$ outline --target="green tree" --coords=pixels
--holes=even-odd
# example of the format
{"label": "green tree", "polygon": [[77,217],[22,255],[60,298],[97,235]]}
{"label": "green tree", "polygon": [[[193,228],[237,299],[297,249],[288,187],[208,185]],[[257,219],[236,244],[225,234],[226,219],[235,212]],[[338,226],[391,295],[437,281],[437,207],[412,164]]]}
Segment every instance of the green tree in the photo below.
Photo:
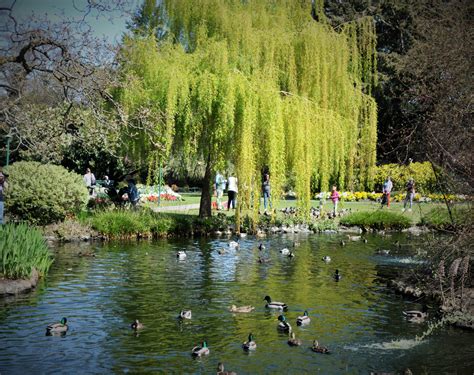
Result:
{"label": "green tree", "polygon": [[202,0],[199,4],[176,1],[162,1],[159,9],[169,29],[168,37],[133,35],[124,39],[120,62],[124,84],[119,96],[128,115],[142,113],[144,119],[155,124],[155,132],[129,134],[130,150],[137,160],[166,159],[175,153],[202,160],[206,165],[200,216],[210,216],[211,178],[214,171],[223,168],[230,162],[235,168],[239,181],[239,211],[252,208],[255,215],[258,208],[261,170],[266,167],[271,172],[274,197],[279,195],[287,171],[294,171],[299,205],[307,212],[309,207],[311,176],[315,176],[318,186],[326,191],[331,183],[351,187],[357,183],[369,187],[373,186],[376,137],[376,105],[369,93],[376,80],[375,39],[372,18],[364,18],[336,32],[320,16],[321,22],[316,22],[311,16],[312,2],[274,1],[251,2]]}

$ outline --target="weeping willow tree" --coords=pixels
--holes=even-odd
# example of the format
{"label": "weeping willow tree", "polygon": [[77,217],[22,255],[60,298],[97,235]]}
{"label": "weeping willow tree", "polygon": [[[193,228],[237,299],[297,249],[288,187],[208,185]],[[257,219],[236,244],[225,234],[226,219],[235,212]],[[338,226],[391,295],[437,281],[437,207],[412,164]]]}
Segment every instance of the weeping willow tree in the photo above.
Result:
{"label": "weeping willow tree", "polygon": [[260,196],[261,172],[264,168],[270,170],[273,198],[279,197],[287,174],[290,170],[296,177],[296,191],[301,212],[308,213],[312,179],[322,191],[327,191],[333,183],[340,188],[373,187],[376,138],[376,104],[370,93],[376,79],[375,33],[372,19],[366,18],[334,30],[324,20],[321,1],[268,0],[254,1],[232,0],[163,0],[158,8],[163,28],[158,32],[145,36],[136,35],[125,38],[120,61],[124,83],[120,96],[127,114],[145,113],[141,118],[154,122],[154,132],[135,133],[130,139],[131,150],[152,165],[159,159],[165,159],[174,153],[185,158],[202,160],[205,165],[204,187],[201,201],[200,216],[211,215],[211,178],[214,171],[224,169],[228,162],[234,164],[239,183],[239,206],[237,212],[248,209],[257,214]]}

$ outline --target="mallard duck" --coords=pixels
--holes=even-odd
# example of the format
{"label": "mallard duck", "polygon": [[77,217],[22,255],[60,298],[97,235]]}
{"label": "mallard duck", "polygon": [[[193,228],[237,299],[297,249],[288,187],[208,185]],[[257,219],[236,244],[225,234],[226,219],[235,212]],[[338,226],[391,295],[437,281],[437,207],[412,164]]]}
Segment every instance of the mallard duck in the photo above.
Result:
{"label": "mallard duck", "polygon": [[320,346],[317,340],[314,340],[311,348],[313,352],[321,353],[324,354],[328,354],[330,353],[328,348],[324,347],[325,346]]}
{"label": "mallard duck", "polygon": [[288,307],[285,303],[281,302],[276,302],[275,300],[273,303],[270,297],[271,296],[267,296],[263,299],[268,302],[267,303],[265,306],[267,308],[283,310],[286,310]]}
{"label": "mallard duck", "polygon": [[280,315],[278,318],[279,322],[278,327],[277,325],[278,330],[285,332],[289,332],[292,330],[291,326],[286,319],[287,318],[283,315]]}
{"label": "mallard duck", "polygon": [[302,340],[296,338],[294,332],[291,332],[288,341],[288,345],[293,346],[300,346],[302,344]]}
{"label": "mallard duck", "polygon": [[218,252],[219,255],[224,255],[226,253],[225,249],[219,249]]}
{"label": "mallard duck", "polygon": [[190,310],[182,310],[180,313],[179,318],[182,319],[191,319],[192,317],[192,311]]}
{"label": "mallard duck", "polygon": [[235,305],[231,305],[231,306],[229,309],[230,312],[239,313],[248,313],[254,310],[256,308],[250,305],[246,306],[242,306],[238,307]]}
{"label": "mallard duck", "polygon": [[229,248],[235,248],[239,247],[239,243],[235,241],[230,241],[228,245]]}
{"label": "mallard duck", "polygon": [[323,261],[327,263],[331,262],[331,258],[328,256],[324,256],[322,259]]}
{"label": "mallard duck", "polygon": [[285,249],[281,249],[280,252],[282,255],[286,255],[286,256],[290,254],[290,250],[287,248],[283,248]]}
{"label": "mallard duck", "polygon": [[132,321],[131,328],[134,330],[138,330],[144,328],[144,326],[141,322],[140,323],[138,319],[135,319],[133,323]]}
{"label": "mallard duck", "polygon": [[63,317],[59,323],[55,323],[51,324],[46,327],[46,334],[49,335],[60,334],[64,334],[67,332],[68,328],[67,322],[67,318]]}
{"label": "mallard duck", "polygon": [[362,240],[364,243],[368,243],[368,240],[365,238],[364,238]]}
{"label": "mallard duck", "polygon": [[295,256],[295,255],[291,250],[290,252],[287,256],[290,258],[296,257]]}
{"label": "mallard duck", "polygon": [[336,269],[335,272],[334,276],[333,276],[335,280],[336,281],[340,281],[342,279],[342,275],[340,274],[338,269]]}
{"label": "mallard duck", "polygon": [[256,342],[254,340],[253,335],[251,332],[248,337],[248,341],[247,341],[242,344],[242,348],[246,351],[253,350],[255,350],[257,346]]}
{"label": "mallard duck", "polygon": [[79,252],[78,255],[80,257],[96,257],[96,254],[91,252]]}
{"label": "mallard duck", "polygon": [[341,246],[345,246],[346,245],[345,241],[341,240],[340,243]]}
{"label": "mallard duck", "polygon": [[201,346],[197,346],[193,347],[192,351],[192,355],[195,357],[200,357],[204,355],[208,355],[210,352],[209,348],[207,346],[207,342],[205,341],[203,341]]}
{"label": "mallard duck", "polygon": [[425,321],[425,320],[428,316],[428,310],[426,306],[423,306],[423,307],[422,311],[414,310],[407,311],[403,311],[403,315],[406,317],[407,321],[414,323],[421,323]]}
{"label": "mallard duck", "polygon": [[303,316],[298,316],[296,322],[298,326],[304,325],[310,323],[311,320],[309,316],[308,317],[308,313],[305,309]]}
{"label": "mallard duck", "polygon": [[185,260],[187,257],[187,255],[185,251],[178,251],[176,255],[179,261],[180,260]]}
{"label": "mallard duck", "polygon": [[217,370],[217,375],[237,375],[237,373],[232,371],[226,371],[225,372],[223,363],[218,363]]}
{"label": "mallard duck", "polygon": [[271,261],[271,260],[260,256],[257,261],[258,263],[262,264],[266,263],[270,263]]}
{"label": "mallard duck", "polygon": [[266,249],[266,248],[261,242],[258,247],[259,250],[262,251]]}

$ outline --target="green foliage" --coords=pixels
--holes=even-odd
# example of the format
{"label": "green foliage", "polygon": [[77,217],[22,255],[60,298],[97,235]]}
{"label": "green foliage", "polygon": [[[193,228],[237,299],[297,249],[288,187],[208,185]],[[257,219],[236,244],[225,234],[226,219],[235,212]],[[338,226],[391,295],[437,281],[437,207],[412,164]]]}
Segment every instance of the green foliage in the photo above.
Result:
{"label": "green foliage", "polygon": [[71,172],[60,166],[35,162],[18,162],[8,167],[9,179],[9,187],[6,193],[6,202],[7,210],[13,215],[32,224],[43,225],[64,220],[66,216],[75,213],[85,206],[88,200],[88,192],[81,176]]}
{"label": "green foliage", "polygon": [[415,182],[415,190],[421,193],[436,192],[436,179],[430,162],[425,162],[421,163],[415,162],[408,165],[392,164],[384,164],[376,167],[375,172],[375,183],[380,186],[384,183],[385,179],[390,176],[393,183],[393,191],[405,191],[405,186],[409,178],[413,178]]}
{"label": "green foliage", "polygon": [[371,229],[381,230],[386,229],[404,229],[410,227],[412,224],[411,219],[401,214],[379,209],[375,211],[363,211],[350,214],[340,219],[340,224],[348,226],[359,226],[366,229],[370,228]]}
{"label": "green foliage", "polygon": [[431,210],[421,218],[421,223],[429,227],[439,230],[459,230],[473,224],[473,213],[471,205],[458,205],[451,207],[452,220],[446,207],[438,207]]}
{"label": "green foliage", "polygon": [[12,279],[25,278],[30,277],[33,267],[41,274],[46,273],[53,261],[50,252],[42,235],[37,229],[29,227],[25,224],[8,224],[4,225],[0,225],[0,276]]}
{"label": "green foliage", "polygon": [[[191,2],[166,0],[160,3],[160,13],[169,27],[171,37],[158,40],[153,36],[132,36],[125,38],[120,58],[124,84],[118,96],[130,117],[139,115],[140,121],[154,124],[154,132],[127,132],[130,153],[140,160],[148,160],[149,165],[174,153],[181,154],[188,160],[205,160],[213,171],[226,168],[228,161],[234,165],[239,182],[239,210],[252,210],[255,218],[258,208],[258,194],[251,194],[260,190],[261,170],[268,168],[271,175],[273,197],[279,198],[287,171],[294,173],[296,191],[301,212],[309,212],[311,179],[321,190],[328,190],[330,183],[337,182],[340,188],[357,185],[372,188],[374,175],[376,134],[376,106],[369,89],[375,82],[375,43],[373,19],[366,18],[339,32],[334,31],[321,17],[318,23],[311,16],[310,2],[284,1],[227,1],[201,0],[198,7]],[[318,2],[315,11],[320,16],[323,2]]]}
{"label": "green foliage", "polygon": [[338,222],[334,220],[331,220],[328,219],[324,220],[318,220],[311,222],[309,227],[311,231],[318,232],[322,232],[326,230],[330,230],[337,231],[339,228]]}

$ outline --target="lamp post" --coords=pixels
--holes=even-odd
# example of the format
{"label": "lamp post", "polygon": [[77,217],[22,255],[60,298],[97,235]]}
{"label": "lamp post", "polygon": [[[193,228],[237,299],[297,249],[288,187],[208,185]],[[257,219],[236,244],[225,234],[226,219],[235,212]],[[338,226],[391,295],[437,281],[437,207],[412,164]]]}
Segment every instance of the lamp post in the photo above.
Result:
{"label": "lamp post", "polygon": [[10,152],[10,143],[12,136],[10,133],[6,135],[6,141],[7,139],[6,146],[6,161],[5,165],[7,168],[9,164]]}

